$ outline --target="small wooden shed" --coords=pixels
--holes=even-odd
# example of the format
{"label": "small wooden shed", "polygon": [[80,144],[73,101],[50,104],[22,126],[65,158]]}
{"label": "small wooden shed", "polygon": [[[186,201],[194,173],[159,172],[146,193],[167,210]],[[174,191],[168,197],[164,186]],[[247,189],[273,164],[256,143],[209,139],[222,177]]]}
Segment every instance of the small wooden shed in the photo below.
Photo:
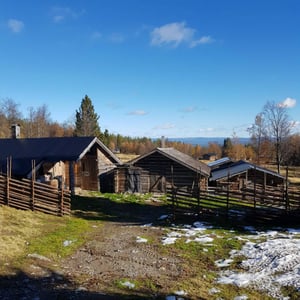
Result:
{"label": "small wooden shed", "polygon": [[164,193],[173,186],[177,187],[185,187],[186,189],[190,189],[199,184],[206,189],[210,172],[210,168],[202,162],[173,148],[157,148],[143,155],[114,170],[107,175],[112,177],[108,182],[114,182],[114,186],[109,190],[112,192],[138,192],[142,193],[153,192],[159,192]]}
{"label": "small wooden shed", "polygon": [[272,186],[274,187],[283,185],[286,179],[281,175],[271,170],[253,164],[242,160],[240,161],[222,164],[216,169],[212,169],[211,174],[209,181],[209,186],[226,186],[229,184],[231,189],[238,190],[249,185],[256,184],[264,186]]}

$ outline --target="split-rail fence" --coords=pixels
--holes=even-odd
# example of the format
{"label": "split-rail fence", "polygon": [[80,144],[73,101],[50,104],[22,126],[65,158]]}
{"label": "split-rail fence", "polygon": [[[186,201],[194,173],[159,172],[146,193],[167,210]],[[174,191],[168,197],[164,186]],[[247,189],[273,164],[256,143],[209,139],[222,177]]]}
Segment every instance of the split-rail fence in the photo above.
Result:
{"label": "split-rail fence", "polygon": [[222,211],[226,213],[233,210],[240,210],[257,213],[262,212],[265,214],[274,215],[289,215],[300,215],[300,191],[292,188],[284,187],[279,188],[275,187],[258,185],[250,185],[239,190],[230,189],[229,183],[228,186],[218,187],[210,187],[206,189],[202,189],[196,186],[191,188],[170,186],[167,191],[167,198],[173,209],[174,214],[186,211],[199,212],[206,209]]}
{"label": "split-rail fence", "polygon": [[69,190],[59,189],[48,184],[38,182],[33,179],[16,179],[12,178],[8,175],[0,175],[0,205],[5,205],[19,209],[36,211],[59,216],[69,215],[71,210],[71,194]]}

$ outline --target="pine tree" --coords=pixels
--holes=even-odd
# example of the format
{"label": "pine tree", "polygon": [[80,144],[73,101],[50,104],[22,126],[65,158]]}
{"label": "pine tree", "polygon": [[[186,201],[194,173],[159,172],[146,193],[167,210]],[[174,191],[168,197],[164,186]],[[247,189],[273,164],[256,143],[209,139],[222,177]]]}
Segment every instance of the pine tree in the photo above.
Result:
{"label": "pine tree", "polygon": [[77,136],[95,136],[99,138],[100,138],[101,133],[100,128],[98,122],[99,117],[95,111],[91,99],[86,95],[82,100],[79,110],[76,110],[76,115],[75,130],[74,135]]}

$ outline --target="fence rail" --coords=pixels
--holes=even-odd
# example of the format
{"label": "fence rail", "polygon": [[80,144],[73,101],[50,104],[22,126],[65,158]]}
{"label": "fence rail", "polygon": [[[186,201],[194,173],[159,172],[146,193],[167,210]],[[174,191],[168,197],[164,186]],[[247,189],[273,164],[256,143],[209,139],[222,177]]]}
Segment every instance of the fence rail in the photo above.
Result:
{"label": "fence rail", "polygon": [[186,187],[169,187],[167,190],[167,197],[170,204],[172,205],[174,213],[184,210],[193,210],[194,212],[198,212],[205,208],[212,209],[221,209],[226,212],[233,209],[243,209],[245,210],[271,212],[279,215],[282,214],[296,214],[300,215],[300,190],[290,189],[286,187],[279,188],[269,187],[271,186],[265,187],[259,185],[253,186],[248,186],[240,190],[230,190],[229,184],[228,187],[216,188],[211,188],[204,190],[197,187],[190,189]]}
{"label": "fence rail", "polygon": [[59,216],[69,215],[71,210],[71,192],[63,189],[60,190],[50,185],[44,183],[40,183],[33,180],[23,179],[22,180],[11,178],[7,176],[0,175],[0,204],[9,206],[15,208],[26,210],[32,210]]}

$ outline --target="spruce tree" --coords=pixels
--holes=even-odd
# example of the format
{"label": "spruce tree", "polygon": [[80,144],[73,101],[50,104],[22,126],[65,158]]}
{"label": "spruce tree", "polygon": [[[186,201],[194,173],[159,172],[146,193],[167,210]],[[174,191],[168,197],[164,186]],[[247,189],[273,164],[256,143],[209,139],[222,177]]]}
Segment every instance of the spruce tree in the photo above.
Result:
{"label": "spruce tree", "polygon": [[86,95],[82,100],[79,110],[76,110],[76,115],[75,130],[74,135],[77,136],[95,136],[99,138],[100,138],[101,133],[100,128],[98,122],[99,117],[95,111],[91,99]]}

